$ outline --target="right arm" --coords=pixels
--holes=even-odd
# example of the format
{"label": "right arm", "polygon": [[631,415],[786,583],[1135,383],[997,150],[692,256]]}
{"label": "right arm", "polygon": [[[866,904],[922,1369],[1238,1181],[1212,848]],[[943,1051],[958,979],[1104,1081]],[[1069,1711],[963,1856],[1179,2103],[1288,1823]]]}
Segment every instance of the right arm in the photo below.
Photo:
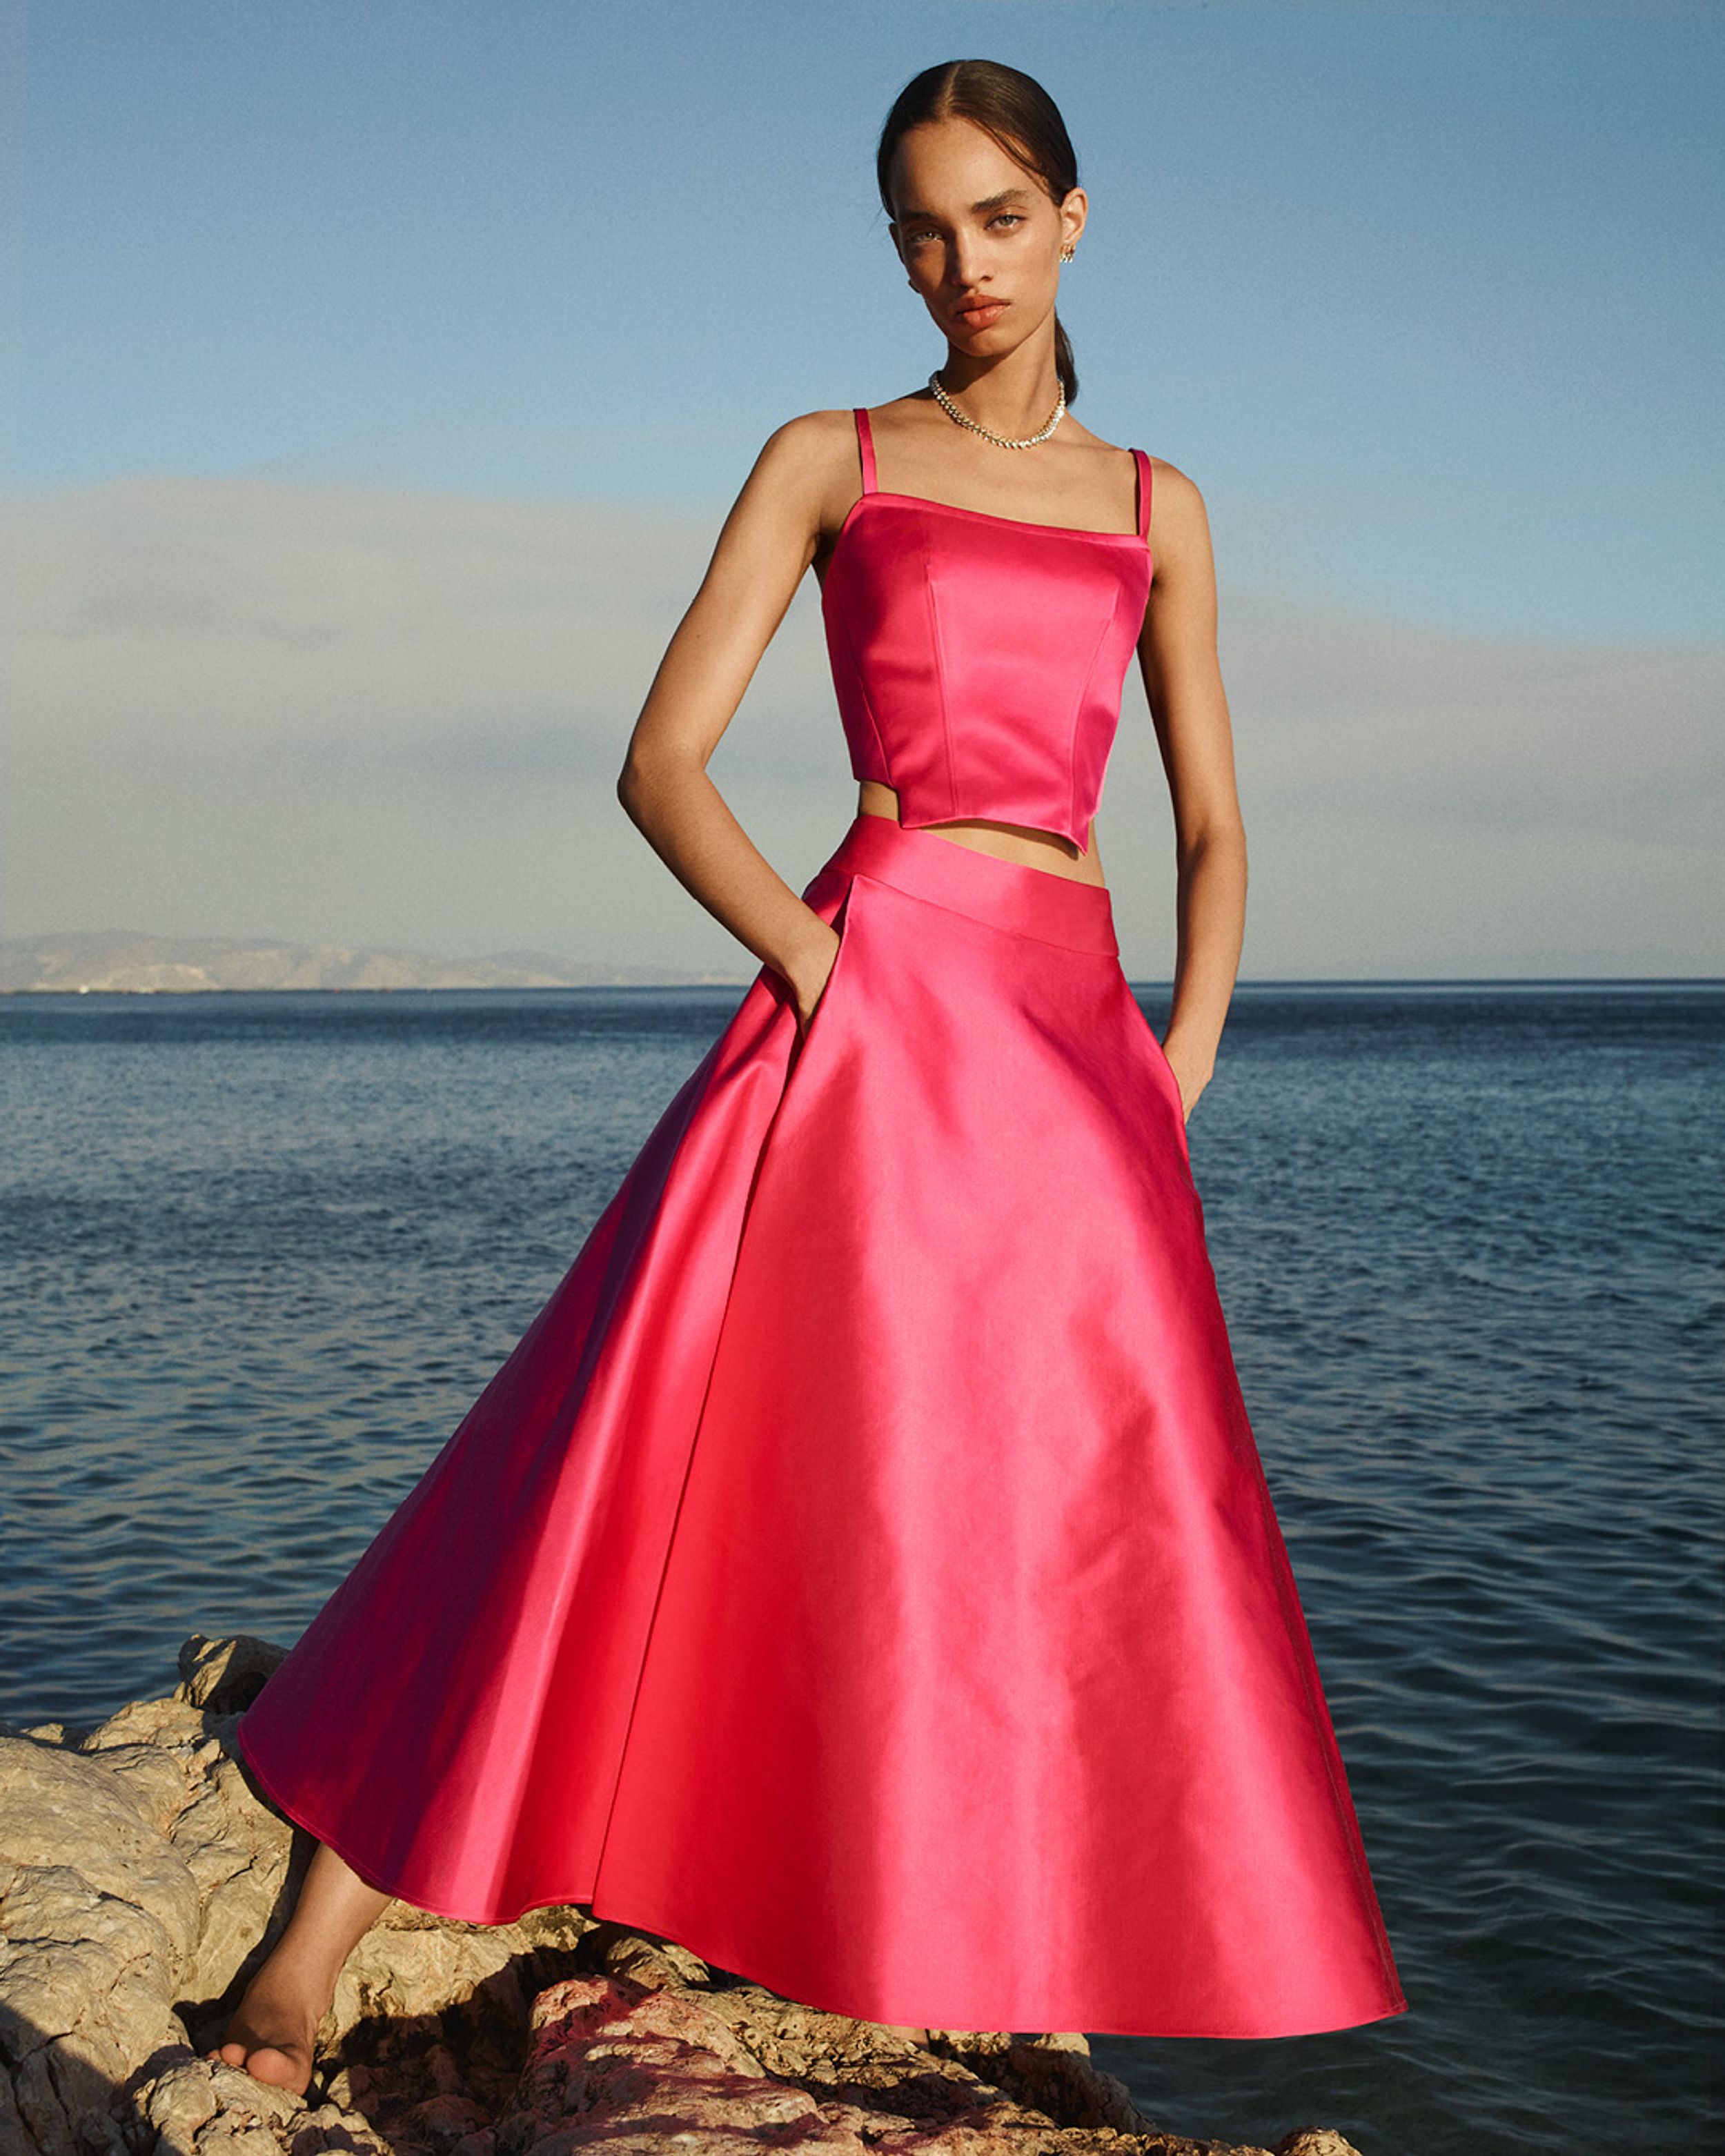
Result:
{"label": "right arm", "polygon": [[837,525],[855,458],[853,424],[848,413],[814,413],[789,421],[769,437],[721,529],[703,581],[665,650],[629,741],[616,791],[627,814],[692,896],[793,989],[800,1031],[808,1024],[836,955],[839,936],[780,877],[746,834],[705,769],[815,553],[824,530]]}

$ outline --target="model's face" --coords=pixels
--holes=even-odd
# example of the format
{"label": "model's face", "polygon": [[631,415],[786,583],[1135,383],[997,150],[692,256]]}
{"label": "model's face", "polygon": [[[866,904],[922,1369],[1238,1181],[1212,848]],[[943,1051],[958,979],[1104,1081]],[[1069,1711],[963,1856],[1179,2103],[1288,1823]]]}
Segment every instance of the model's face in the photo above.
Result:
{"label": "model's face", "polygon": [[1056,299],[1061,248],[1074,244],[1084,225],[1087,198],[1076,187],[1057,206],[1037,177],[1010,157],[985,131],[968,121],[949,119],[915,126],[901,139],[891,162],[888,186],[896,212],[890,228],[901,259],[935,321],[955,347],[982,356],[1009,350],[1050,316]]}

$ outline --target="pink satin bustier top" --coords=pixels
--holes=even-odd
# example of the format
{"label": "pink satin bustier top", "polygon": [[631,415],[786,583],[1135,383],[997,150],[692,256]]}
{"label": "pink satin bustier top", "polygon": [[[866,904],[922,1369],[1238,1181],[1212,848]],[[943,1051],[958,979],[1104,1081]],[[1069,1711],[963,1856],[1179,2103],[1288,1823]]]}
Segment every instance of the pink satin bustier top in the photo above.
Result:
{"label": "pink satin bustier top", "polygon": [[1148,456],[1134,448],[1139,477],[1137,531],[1125,535],[1035,524],[878,490],[867,411],[855,410],[864,488],[835,541],[820,598],[829,653],[854,777],[892,786],[905,827],[975,817],[1060,833],[1085,854],[1120,715],[1125,675],[1142,630],[1153,568],[1148,542],[1152,476]]}

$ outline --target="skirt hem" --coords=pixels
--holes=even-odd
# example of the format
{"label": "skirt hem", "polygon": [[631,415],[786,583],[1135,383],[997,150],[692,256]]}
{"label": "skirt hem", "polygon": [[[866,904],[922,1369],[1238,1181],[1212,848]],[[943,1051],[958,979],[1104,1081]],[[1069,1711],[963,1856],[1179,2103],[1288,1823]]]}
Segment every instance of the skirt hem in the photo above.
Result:
{"label": "skirt hem", "polygon": [[[703,1950],[684,1930],[639,1913],[597,1906],[591,1892],[534,1899],[508,1913],[478,1915],[438,1906],[384,1885],[340,1838],[321,1832],[300,1810],[290,1810],[278,1794],[272,1778],[235,1739],[233,1748],[277,1810],[295,1825],[332,1850],[368,1885],[423,1912],[447,1921],[488,1928],[507,1927],[540,1909],[573,1907],[586,1911],[596,1922],[619,1923],[649,1936],[670,1940],[712,1967],[752,1983],[805,2009],[880,2025],[899,2024],[967,2033],[1010,2033],[982,2030],[966,2020],[932,2017],[920,2007],[915,2011],[888,2011],[877,2001],[873,2012],[781,1991],[771,1979]],[[1398,1989],[1393,2006],[1344,2022],[1243,2030],[1168,2026],[1102,2025],[1066,2012],[1061,2015],[1031,2015],[1012,2018],[1010,2031],[1075,2029],[1088,2035],[1111,2035],[1177,2040],[1255,2041],[1338,2032],[1399,2016],[1410,2010],[1405,1995]]]}

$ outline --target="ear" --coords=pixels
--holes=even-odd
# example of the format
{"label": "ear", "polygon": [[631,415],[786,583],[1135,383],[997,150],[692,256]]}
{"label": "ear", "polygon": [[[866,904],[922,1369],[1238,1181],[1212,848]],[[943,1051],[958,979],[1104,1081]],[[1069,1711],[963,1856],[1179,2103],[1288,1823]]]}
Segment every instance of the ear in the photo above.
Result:
{"label": "ear", "polygon": [[1061,228],[1061,241],[1064,247],[1074,247],[1084,229],[1087,220],[1088,202],[1086,192],[1081,187],[1074,187],[1063,198],[1059,209]]}

